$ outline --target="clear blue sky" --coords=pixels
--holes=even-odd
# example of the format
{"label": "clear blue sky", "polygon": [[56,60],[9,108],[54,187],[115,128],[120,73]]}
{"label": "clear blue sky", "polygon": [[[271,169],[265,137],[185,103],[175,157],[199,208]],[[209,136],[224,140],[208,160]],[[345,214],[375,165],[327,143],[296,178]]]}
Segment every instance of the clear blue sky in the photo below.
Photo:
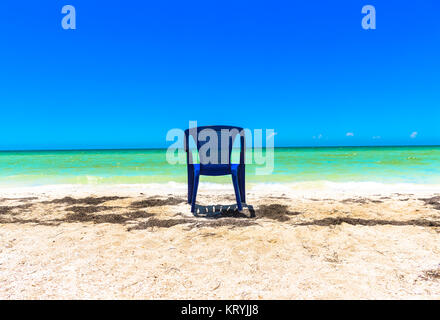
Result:
{"label": "clear blue sky", "polygon": [[[189,120],[197,120],[199,124],[229,124],[252,128],[272,128],[276,130],[275,146],[440,144],[440,3],[434,0],[408,1],[397,0],[271,1],[216,0],[106,1],[75,0],[39,1],[3,0],[0,5],[0,149],[46,149],[166,147],[166,132],[172,128],[187,128]],[[377,12],[377,30],[363,30],[361,26],[361,7],[367,4],[375,5]],[[77,18],[77,30],[61,29],[62,5],[75,5]]]}

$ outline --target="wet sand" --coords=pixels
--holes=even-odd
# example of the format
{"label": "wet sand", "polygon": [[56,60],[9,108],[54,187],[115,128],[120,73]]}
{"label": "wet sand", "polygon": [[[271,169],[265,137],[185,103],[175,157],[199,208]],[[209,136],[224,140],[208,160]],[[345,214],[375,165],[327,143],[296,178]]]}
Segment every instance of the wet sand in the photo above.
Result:
{"label": "wet sand", "polygon": [[282,186],[258,185],[248,189],[247,206],[242,214],[235,209],[232,187],[201,184],[198,199],[198,217],[193,216],[186,201],[185,185],[162,185],[98,186],[55,186],[1,189],[0,194],[0,299],[112,299],[116,298],[129,299],[385,299],[440,298],[440,190],[435,188],[417,188],[413,186],[389,186],[379,190],[375,185],[332,185],[320,187],[302,185]]}

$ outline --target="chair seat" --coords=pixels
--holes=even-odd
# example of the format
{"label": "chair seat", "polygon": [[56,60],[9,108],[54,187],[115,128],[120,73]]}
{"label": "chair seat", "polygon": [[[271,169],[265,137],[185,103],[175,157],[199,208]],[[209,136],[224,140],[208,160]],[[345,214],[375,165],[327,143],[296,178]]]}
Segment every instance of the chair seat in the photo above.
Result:
{"label": "chair seat", "polygon": [[207,165],[193,164],[195,174],[200,173],[201,175],[210,176],[219,176],[232,174],[232,172],[237,172],[239,164],[209,164]]}

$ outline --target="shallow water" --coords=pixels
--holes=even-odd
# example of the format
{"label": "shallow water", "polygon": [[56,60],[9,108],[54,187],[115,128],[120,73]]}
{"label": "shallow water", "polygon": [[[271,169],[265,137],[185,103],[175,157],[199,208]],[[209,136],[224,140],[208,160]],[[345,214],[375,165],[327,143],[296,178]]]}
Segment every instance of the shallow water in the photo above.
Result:
{"label": "shallow water", "polygon": [[[311,181],[356,182],[371,181],[385,183],[401,183],[440,184],[440,147],[337,147],[333,148],[275,148],[273,173],[268,175],[257,175],[255,169],[264,165],[247,164],[247,182],[281,183]],[[166,161],[166,149],[152,149],[150,150],[98,150],[76,151],[38,151],[0,152],[0,185],[81,184],[116,184],[176,182],[186,182],[186,164],[171,165]],[[224,183],[230,181],[230,177],[202,177],[203,181]]]}

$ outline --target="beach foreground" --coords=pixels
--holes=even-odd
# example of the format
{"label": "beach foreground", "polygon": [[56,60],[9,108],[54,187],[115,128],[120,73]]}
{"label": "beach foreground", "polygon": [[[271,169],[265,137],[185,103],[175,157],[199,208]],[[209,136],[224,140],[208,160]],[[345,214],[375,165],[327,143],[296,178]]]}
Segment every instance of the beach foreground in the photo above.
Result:
{"label": "beach foreground", "polygon": [[434,186],[357,184],[289,185],[255,185],[248,190],[248,205],[243,215],[235,211],[232,186],[201,183],[199,191],[199,217],[193,217],[186,201],[186,190],[184,184],[130,185],[68,185],[2,189],[0,199],[0,299],[115,299],[377,299],[440,298],[440,189]]}

